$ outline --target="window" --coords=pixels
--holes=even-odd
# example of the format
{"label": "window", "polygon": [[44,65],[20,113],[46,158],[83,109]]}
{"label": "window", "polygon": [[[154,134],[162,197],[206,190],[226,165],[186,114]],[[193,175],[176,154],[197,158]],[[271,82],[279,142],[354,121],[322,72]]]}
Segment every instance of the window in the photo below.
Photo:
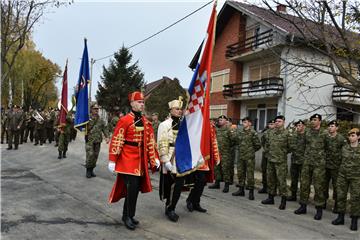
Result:
{"label": "window", "polygon": [[221,71],[212,73],[211,76],[212,80],[211,81],[211,87],[210,91],[213,92],[219,92],[223,91],[223,86],[229,84],[229,73],[230,73],[229,69],[228,69]]}
{"label": "window", "polygon": [[255,62],[250,66],[249,67],[249,81],[254,81],[267,78],[278,77],[280,76],[280,62],[274,59],[272,63],[263,63]]}
{"label": "window", "polygon": [[269,108],[258,108],[256,109],[248,109],[248,116],[252,119],[253,123],[253,126],[256,131],[261,131],[265,129],[267,125],[267,122],[276,117],[277,113],[277,109]]}
{"label": "window", "polygon": [[227,105],[211,105],[210,108],[210,118],[213,119],[217,118],[222,115],[227,115]]}

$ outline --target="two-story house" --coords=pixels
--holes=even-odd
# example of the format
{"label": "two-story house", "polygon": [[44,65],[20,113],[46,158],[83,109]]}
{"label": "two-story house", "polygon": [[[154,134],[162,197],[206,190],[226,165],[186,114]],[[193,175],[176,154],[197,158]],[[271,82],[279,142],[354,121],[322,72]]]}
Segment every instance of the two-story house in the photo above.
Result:
{"label": "two-story house", "polygon": [[[333,78],[330,74],[318,73],[300,74],[306,71],[299,68],[295,69],[285,62],[293,55],[315,60],[323,58],[305,48],[293,48],[286,44],[295,33],[294,27],[288,22],[282,19],[267,9],[239,2],[226,1],[219,13],[217,21],[216,38],[212,67],[211,104],[210,109],[212,119],[224,113],[236,121],[246,116],[251,117],[254,121],[255,129],[259,131],[265,128],[267,122],[279,114],[285,115],[287,124],[300,119],[305,119],[316,112],[322,114],[325,120],[339,118],[356,122],[360,122],[360,116],[354,112],[360,112],[360,96],[351,91],[336,86]],[[279,5],[277,11],[286,12],[285,6]]]}

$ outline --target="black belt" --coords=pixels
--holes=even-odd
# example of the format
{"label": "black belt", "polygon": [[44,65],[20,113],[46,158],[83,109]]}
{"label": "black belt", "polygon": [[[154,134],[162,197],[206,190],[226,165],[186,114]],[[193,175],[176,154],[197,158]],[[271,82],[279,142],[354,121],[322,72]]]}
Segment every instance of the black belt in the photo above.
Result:
{"label": "black belt", "polygon": [[170,148],[171,147],[175,147],[175,143],[169,143]]}
{"label": "black belt", "polygon": [[128,145],[140,147],[141,146],[141,142],[134,142],[125,140],[125,144]]}

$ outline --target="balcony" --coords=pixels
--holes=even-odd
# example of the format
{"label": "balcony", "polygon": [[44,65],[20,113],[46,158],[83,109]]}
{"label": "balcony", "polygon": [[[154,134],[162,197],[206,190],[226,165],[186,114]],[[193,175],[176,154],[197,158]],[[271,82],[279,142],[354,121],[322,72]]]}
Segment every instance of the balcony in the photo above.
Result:
{"label": "balcony", "polygon": [[273,30],[271,29],[266,31],[245,39],[245,41],[238,42],[227,46],[226,54],[226,58],[229,59],[233,58],[238,57],[246,53],[252,53],[256,51],[258,49],[264,49],[265,45],[266,44],[271,43],[273,40]]}
{"label": "balcony", "polygon": [[360,105],[360,94],[353,91],[353,90],[338,86],[334,86],[332,94],[332,98],[334,102],[353,105]]}
{"label": "balcony", "polygon": [[225,99],[232,100],[239,100],[254,99],[272,97],[278,97],[282,95],[284,89],[283,82],[283,78],[273,77],[271,78],[267,78],[255,81],[251,81],[239,83],[224,85],[223,95]]}

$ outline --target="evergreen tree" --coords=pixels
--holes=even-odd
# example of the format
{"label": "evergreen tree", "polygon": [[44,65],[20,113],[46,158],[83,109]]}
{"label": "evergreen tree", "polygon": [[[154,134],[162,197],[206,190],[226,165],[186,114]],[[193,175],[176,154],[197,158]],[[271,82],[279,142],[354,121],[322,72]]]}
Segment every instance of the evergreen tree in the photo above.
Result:
{"label": "evergreen tree", "polygon": [[128,49],[123,46],[118,52],[114,54],[114,59],[110,59],[110,64],[107,68],[103,65],[103,73],[101,77],[102,82],[98,84],[98,89],[96,94],[96,98],[99,105],[103,107],[106,111],[110,112],[114,111],[115,106],[121,110],[119,111],[128,112],[129,110],[129,105],[127,96],[130,92],[143,89],[144,83],[144,75],[139,68],[137,60],[134,64],[131,64],[132,56]]}

